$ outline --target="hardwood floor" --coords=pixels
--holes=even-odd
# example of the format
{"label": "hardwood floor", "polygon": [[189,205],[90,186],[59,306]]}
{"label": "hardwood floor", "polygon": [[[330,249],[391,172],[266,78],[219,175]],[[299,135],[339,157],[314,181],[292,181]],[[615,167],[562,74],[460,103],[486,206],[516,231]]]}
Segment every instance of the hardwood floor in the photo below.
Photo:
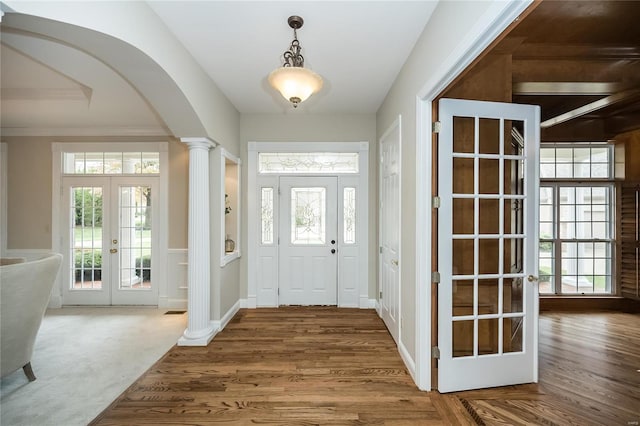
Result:
{"label": "hardwood floor", "polygon": [[640,316],[629,314],[544,314],[540,319],[541,383],[451,394],[418,391],[403,365],[392,338],[374,311],[320,307],[293,307],[276,309],[241,310],[208,347],[174,347],[91,424],[96,425],[157,425],[176,424],[185,425],[225,423],[244,424],[310,425],[354,424],[383,425],[582,424],[631,425],[640,420],[640,366]]}
{"label": "hardwood floor", "polygon": [[467,402],[485,424],[508,425],[542,424],[553,425],[640,425],[640,315],[635,314],[604,312],[578,313],[542,313],[539,320],[540,334],[539,342],[540,358],[539,383],[483,390],[462,392],[455,394],[462,400]]}

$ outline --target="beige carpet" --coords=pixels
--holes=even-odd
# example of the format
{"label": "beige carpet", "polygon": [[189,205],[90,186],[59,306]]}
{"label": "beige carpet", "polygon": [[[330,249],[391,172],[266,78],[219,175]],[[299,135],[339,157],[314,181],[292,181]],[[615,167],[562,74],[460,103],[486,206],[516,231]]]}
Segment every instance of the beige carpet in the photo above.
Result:
{"label": "beige carpet", "polygon": [[57,426],[85,425],[94,418],[155,362],[174,345],[186,327],[187,314],[165,315],[166,309],[139,308],[66,308],[47,311],[36,342],[32,364],[37,380],[30,384],[21,370],[3,378],[0,384],[0,425]]}

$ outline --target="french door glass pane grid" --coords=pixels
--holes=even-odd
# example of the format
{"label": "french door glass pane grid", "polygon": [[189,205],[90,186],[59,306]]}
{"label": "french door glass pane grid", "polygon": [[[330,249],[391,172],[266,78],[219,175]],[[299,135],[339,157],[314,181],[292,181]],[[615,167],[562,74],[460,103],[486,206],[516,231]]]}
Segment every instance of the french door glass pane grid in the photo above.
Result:
{"label": "french door glass pane grid", "polygon": [[120,258],[120,278],[119,289],[124,290],[146,290],[151,288],[151,256],[152,252],[151,237],[152,228],[151,187],[147,186],[119,186],[120,214],[119,250]]}
{"label": "french door glass pane grid", "polygon": [[[505,199],[516,200],[523,199],[524,195],[509,187],[509,195],[505,194],[505,162],[521,161],[525,158],[520,155],[505,155],[505,124],[503,120],[496,120],[462,117],[453,117],[462,133],[473,133],[473,145],[456,137],[454,129],[454,150],[453,154],[454,170],[452,203],[462,209],[454,208],[453,229],[453,258],[452,333],[454,357],[478,356],[508,352],[521,351],[523,343],[512,345],[513,337],[522,342],[522,330],[517,327],[522,318],[522,295],[512,294],[512,286],[522,285],[522,277],[517,274],[509,278],[509,290],[505,285],[505,272],[509,272],[504,255],[506,237],[511,237],[508,247],[525,240],[523,235],[506,228],[505,211]],[[473,179],[463,178],[464,170],[473,175]],[[480,179],[484,176],[496,176],[496,179]],[[504,312],[516,312],[505,319]],[[470,258],[474,260],[471,266],[465,260]],[[472,230],[467,224],[473,218]],[[480,131],[481,123],[484,130]]]}
{"label": "french door glass pane grid", "polygon": [[70,236],[72,242],[71,257],[73,261],[73,276],[69,287],[74,290],[100,290],[102,286],[102,205],[103,195],[101,187],[72,187],[71,211],[69,216],[72,220]]}

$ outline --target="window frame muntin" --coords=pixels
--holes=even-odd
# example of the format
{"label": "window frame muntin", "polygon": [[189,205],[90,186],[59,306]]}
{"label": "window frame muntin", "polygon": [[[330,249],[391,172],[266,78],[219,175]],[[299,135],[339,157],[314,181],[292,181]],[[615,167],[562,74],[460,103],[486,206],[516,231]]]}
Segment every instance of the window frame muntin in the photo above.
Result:
{"label": "window frame muntin", "polygon": [[[552,272],[553,282],[550,293],[538,293],[543,296],[569,296],[573,297],[606,296],[616,295],[616,243],[615,202],[616,198],[615,191],[615,153],[613,144],[605,142],[583,142],[581,143],[562,143],[544,144],[548,146],[541,146],[541,150],[547,148],[583,148],[604,147],[608,148],[608,178],[577,177],[567,178],[546,178],[540,177],[539,188],[547,187],[552,189],[553,205],[552,213],[553,233],[552,238],[539,238],[539,242],[551,242],[553,247],[553,268]],[[568,238],[560,238],[559,220],[560,214],[560,191],[562,187],[572,188],[583,187],[604,187],[609,188],[608,201],[607,205],[609,214],[607,218],[609,238],[605,239],[592,238],[588,239]],[[583,243],[596,242],[609,244],[609,250],[608,279],[606,285],[607,293],[563,293],[561,284],[562,280],[562,244],[567,242]],[[572,168],[576,164],[572,159]]]}

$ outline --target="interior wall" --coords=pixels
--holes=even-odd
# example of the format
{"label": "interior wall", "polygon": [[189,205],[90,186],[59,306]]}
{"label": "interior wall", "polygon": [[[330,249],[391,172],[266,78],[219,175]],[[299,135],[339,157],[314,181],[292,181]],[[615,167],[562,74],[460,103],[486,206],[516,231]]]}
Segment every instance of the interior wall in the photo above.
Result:
{"label": "interior wall", "polygon": [[153,137],[149,138],[60,137],[3,137],[2,142],[8,143],[7,214],[7,249],[17,249],[32,250],[37,249],[50,250],[52,246],[52,152],[51,143],[56,142],[120,142],[169,141],[169,248],[187,248],[187,231],[188,205],[186,199],[188,192],[188,154],[185,145],[173,139]]}
{"label": "interior wall", "polygon": [[625,154],[624,156],[625,160],[625,181],[631,181],[640,182],[640,130],[635,130],[618,135],[613,138],[616,143],[624,144]]}
{"label": "interior wall", "polygon": [[[417,97],[422,91],[432,89],[423,87],[431,76],[439,74],[443,62],[450,62],[451,52],[457,51],[457,46],[469,46],[468,37],[481,22],[492,22],[502,11],[498,1],[443,1],[438,3],[434,12],[378,111],[376,116],[377,134],[379,138],[400,113],[403,121],[402,138],[402,181],[401,224],[403,261],[401,265],[401,324],[400,343],[415,363],[416,357],[417,319],[417,309],[416,257],[412,254],[416,252],[416,189]],[[429,163],[419,167],[431,167]]]}
{"label": "interior wall", "polygon": [[[369,142],[369,287],[369,298],[373,300],[377,291],[377,225],[378,207],[376,120],[374,114],[333,114],[329,115],[311,114],[302,114],[293,110],[286,114],[242,114],[240,121],[240,133],[242,149],[241,158],[243,165],[247,164],[247,142]],[[247,276],[248,267],[246,256],[242,256],[240,298],[247,298],[248,281]],[[242,248],[248,247],[248,216],[246,209],[242,213],[241,224]],[[242,205],[247,206],[247,168],[243,167],[241,180],[243,186]]]}

